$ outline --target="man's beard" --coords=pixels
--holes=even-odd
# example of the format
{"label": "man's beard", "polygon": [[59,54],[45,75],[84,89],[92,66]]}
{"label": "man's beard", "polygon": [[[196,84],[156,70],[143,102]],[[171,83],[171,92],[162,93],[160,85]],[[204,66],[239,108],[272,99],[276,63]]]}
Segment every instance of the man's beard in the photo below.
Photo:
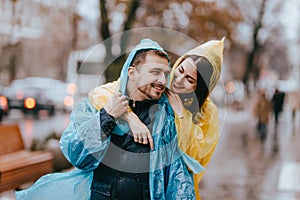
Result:
{"label": "man's beard", "polygon": [[[147,84],[140,87],[138,87],[138,90],[148,98],[148,99],[153,100],[159,100],[161,98],[163,91],[164,93],[165,88],[166,87],[160,84],[152,83],[151,84]],[[161,88],[161,92],[152,92],[154,93],[157,95],[152,95],[151,92],[152,87],[154,90],[154,86],[155,87]]]}

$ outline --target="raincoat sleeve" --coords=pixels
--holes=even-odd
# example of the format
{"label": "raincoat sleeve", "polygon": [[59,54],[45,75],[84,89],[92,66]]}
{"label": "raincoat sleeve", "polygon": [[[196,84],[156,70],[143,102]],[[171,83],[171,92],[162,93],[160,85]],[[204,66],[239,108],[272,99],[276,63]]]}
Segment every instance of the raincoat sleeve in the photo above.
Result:
{"label": "raincoat sleeve", "polygon": [[76,109],[74,109],[70,116],[70,123],[66,130],[64,131],[60,140],[60,146],[63,153],[70,163],[71,163],[76,167],[80,169],[87,170],[92,170],[96,168],[101,161],[104,156],[106,151],[109,144],[110,138],[103,134],[102,134],[100,122],[100,115],[99,111],[94,108],[90,103],[88,99],[84,99],[78,106]]}
{"label": "raincoat sleeve", "polygon": [[103,86],[100,86],[94,89],[89,93],[89,97],[92,96],[98,100],[93,102],[88,99],[84,99],[71,114],[70,119],[70,123],[69,125],[62,135],[60,142],[61,149],[66,158],[76,167],[80,169],[87,170],[92,170],[96,168],[104,157],[110,141],[110,136],[105,135],[101,129],[101,122],[100,113],[99,109],[105,105],[108,100],[113,94],[112,89],[116,83],[110,83]]}
{"label": "raincoat sleeve", "polygon": [[[208,97],[201,109],[201,113],[199,122],[195,125],[192,121],[192,114],[188,111],[184,109],[182,117],[175,115],[175,120],[178,137],[179,148],[188,155],[196,160],[204,167],[206,167],[210,160],[214,152],[219,139],[219,129],[218,114],[216,106]],[[194,175],[194,180],[196,189],[197,199],[199,199],[198,189],[198,185],[203,175],[204,171]]]}

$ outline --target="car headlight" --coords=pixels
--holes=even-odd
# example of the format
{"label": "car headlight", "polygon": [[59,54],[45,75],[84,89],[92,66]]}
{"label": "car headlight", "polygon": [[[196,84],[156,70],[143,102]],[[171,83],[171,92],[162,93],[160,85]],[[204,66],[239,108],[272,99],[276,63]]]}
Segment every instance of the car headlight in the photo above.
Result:
{"label": "car headlight", "polygon": [[36,100],[34,98],[30,97],[29,97],[25,99],[24,102],[24,107],[27,109],[33,109],[36,105]]}
{"label": "car headlight", "polygon": [[8,102],[6,97],[4,96],[0,96],[0,107],[2,108],[6,108],[8,106]]}

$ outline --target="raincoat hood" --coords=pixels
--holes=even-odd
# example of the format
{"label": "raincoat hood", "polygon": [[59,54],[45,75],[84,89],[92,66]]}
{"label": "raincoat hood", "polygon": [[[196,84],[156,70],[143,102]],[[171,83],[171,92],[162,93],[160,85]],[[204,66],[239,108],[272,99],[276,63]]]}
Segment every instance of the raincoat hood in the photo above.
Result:
{"label": "raincoat hood", "polygon": [[[169,62],[169,58],[168,55],[158,43],[150,39],[142,39],[138,45],[133,49],[127,58],[122,68],[122,70],[120,76],[120,91],[124,96],[126,93],[126,89],[128,78],[128,69],[130,66],[134,58],[138,51],[143,50],[151,49],[154,50],[158,50],[162,52],[167,56]],[[169,80],[167,84],[168,86],[169,82]],[[170,66],[170,61],[169,64]]]}

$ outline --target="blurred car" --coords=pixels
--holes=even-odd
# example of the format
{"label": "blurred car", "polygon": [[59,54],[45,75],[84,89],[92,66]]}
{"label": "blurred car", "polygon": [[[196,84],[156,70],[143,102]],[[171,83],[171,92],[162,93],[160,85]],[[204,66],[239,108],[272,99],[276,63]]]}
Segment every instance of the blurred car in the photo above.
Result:
{"label": "blurred car", "polygon": [[62,88],[63,82],[59,80],[43,77],[30,77],[22,79],[14,80],[11,85],[6,91],[6,95],[8,99],[8,105],[10,109],[19,109],[26,113],[30,112],[37,116],[40,110],[47,110],[49,115],[54,115],[56,106],[61,102],[63,102],[63,98],[60,91],[67,90]]}
{"label": "blurred car", "polygon": [[7,98],[4,94],[5,87],[1,85],[0,86],[0,123],[2,120],[4,115],[5,117],[8,113],[9,108],[8,106],[8,102]]}
{"label": "blurred car", "polygon": [[73,93],[68,90],[68,88],[70,85],[70,84],[62,82],[58,82],[54,84],[53,83],[52,87],[48,88],[46,95],[46,96],[54,102],[56,111],[57,110],[61,110],[64,111],[69,112],[72,110],[73,102]]}

